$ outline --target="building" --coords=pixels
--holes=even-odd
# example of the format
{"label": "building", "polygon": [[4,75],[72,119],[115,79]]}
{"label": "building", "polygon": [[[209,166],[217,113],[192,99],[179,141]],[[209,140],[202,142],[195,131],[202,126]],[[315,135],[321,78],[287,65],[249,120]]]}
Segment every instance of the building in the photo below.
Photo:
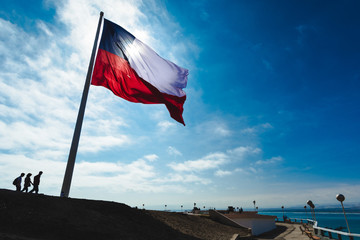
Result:
{"label": "building", "polygon": [[248,228],[252,235],[256,236],[261,234],[272,230],[276,228],[275,220],[276,216],[261,215],[254,211],[245,212],[239,213],[241,212],[224,211],[220,211],[210,210],[210,217],[215,220],[223,223],[229,225],[239,227],[244,227]]}

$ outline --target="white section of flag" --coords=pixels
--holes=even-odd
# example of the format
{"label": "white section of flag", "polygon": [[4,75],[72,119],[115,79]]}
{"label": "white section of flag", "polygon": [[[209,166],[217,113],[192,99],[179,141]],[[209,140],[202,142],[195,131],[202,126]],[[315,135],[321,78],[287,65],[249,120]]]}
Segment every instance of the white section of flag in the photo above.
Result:
{"label": "white section of flag", "polygon": [[186,95],[182,88],[185,88],[187,84],[187,80],[188,70],[180,67],[170,61],[162,58],[158,54],[145,44],[139,40],[135,38],[131,45],[126,48],[127,55],[130,65],[137,73],[142,79],[148,82],[158,89],[160,92],[175,96],[182,97]]}

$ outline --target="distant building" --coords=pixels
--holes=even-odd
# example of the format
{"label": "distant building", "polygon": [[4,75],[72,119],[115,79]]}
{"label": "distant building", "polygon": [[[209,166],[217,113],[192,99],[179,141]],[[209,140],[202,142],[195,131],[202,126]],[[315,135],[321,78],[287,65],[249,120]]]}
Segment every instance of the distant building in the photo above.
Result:
{"label": "distant building", "polygon": [[261,215],[256,212],[246,212],[238,213],[240,212],[222,211],[218,211],[210,210],[210,214],[211,218],[218,221],[228,225],[239,227],[243,227],[248,228],[252,235],[256,236],[261,234],[272,230],[276,228],[275,220],[276,216]]}

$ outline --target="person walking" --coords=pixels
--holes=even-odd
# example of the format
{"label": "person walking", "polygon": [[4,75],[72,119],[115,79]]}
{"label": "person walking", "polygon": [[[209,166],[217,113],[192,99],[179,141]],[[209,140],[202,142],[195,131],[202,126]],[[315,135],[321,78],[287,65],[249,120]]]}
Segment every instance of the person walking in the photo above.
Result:
{"label": "person walking", "polygon": [[21,192],[25,191],[27,194],[28,190],[28,187],[32,185],[33,183],[31,182],[31,178],[30,178],[32,174],[30,173],[29,172],[26,176],[25,180],[24,181],[24,187],[21,191]]}
{"label": "person walking", "polygon": [[21,190],[21,186],[22,178],[25,174],[26,173],[20,173],[22,174],[18,177],[14,179],[13,184],[14,185],[16,186],[16,191],[20,191]]}
{"label": "person walking", "polygon": [[38,187],[40,183],[40,178],[43,172],[41,171],[40,170],[39,174],[34,177],[33,185],[33,189],[28,193],[31,193],[35,191],[36,194],[38,194],[39,189]]}

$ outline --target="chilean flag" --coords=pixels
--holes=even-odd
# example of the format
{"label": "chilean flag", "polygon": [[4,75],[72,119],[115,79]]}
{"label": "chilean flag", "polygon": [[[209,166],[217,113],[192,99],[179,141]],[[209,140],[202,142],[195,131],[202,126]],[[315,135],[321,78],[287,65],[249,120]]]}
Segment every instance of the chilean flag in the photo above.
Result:
{"label": "chilean flag", "polygon": [[147,104],[165,104],[172,118],[185,125],[182,115],[183,111],[183,105],[186,99],[186,93],[181,89],[186,87],[187,83],[188,70],[180,67],[173,63],[162,58],[149,47],[136,38],[130,33],[123,28],[108,20],[104,19],[103,31],[95,63],[91,84],[105,87],[112,91],[114,94],[131,102],[137,102]]}

